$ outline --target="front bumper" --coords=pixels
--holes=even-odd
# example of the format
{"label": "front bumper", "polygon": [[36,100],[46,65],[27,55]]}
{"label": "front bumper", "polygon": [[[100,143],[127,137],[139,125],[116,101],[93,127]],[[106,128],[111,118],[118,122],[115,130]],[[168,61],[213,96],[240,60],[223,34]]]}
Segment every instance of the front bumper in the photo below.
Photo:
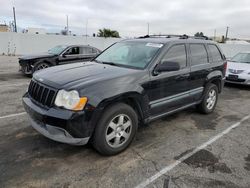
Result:
{"label": "front bumper", "polygon": [[31,118],[30,117],[32,127],[40,133],[46,137],[58,142],[65,143],[73,145],[84,145],[88,143],[89,139],[89,137],[83,138],[74,138],[64,129],[46,124],[40,124],[36,122]]}
{"label": "front bumper", "polygon": [[20,71],[25,74],[30,75],[28,74],[32,74],[32,68],[33,70],[31,63],[28,61],[24,61],[26,60],[19,59],[19,71]]}
{"label": "front bumper", "polygon": [[240,78],[233,80],[235,79],[231,79],[228,77],[226,77],[225,81],[226,83],[230,83],[244,85],[250,85],[250,79],[244,78]]}
{"label": "front bumper", "polygon": [[66,110],[53,108],[45,109],[39,106],[32,101],[26,93],[23,98],[23,103],[24,107],[30,118],[32,127],[40,133],[48,138],[52,139],[52,140],[64,143],[75,145],[84,145],[88,142],[92,132],[89,126],[89,119],[84,111],[78,112],[74,112]]}

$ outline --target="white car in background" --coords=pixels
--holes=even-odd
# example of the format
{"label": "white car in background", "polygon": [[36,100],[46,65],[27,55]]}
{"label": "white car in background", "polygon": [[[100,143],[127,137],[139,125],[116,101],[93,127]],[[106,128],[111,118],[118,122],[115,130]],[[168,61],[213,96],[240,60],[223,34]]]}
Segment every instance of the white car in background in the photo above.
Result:
{"label": "white car in background", "polygon": [[227,65],[226,78],[226,82],[231,83],[241,84],[246,85],[250,85],[250,52],[241,52],[237,54],[232,58],[228,61]]}

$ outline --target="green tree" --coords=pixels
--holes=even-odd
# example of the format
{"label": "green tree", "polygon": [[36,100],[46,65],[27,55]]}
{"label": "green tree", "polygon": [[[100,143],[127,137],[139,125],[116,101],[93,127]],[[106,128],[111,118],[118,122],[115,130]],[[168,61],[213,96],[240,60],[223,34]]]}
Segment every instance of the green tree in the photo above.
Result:
{"label": "green tree", "polygon": [[105,28],[101,29],[99,29],[97,36],[100,37],[106,37],[104,38],[111,37],[120,38],[119,33],[118,31],[117,33],[117,31]]}
{"label": "green tree", "polygon": [[198,32],[193,36],[198,37],[204,37],[204,36],[203,32]]}

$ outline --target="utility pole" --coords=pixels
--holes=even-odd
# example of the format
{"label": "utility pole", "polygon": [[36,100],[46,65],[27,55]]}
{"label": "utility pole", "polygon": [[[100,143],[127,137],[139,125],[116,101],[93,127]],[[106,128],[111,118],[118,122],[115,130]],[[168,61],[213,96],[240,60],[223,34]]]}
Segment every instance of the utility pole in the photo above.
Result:
{"label": "utility pole", "polygon": [[68,19],[68,15],[66,15],[66,22],[67,32],[66,30],[67,34],[68,36],[69,34],[69,30]]}
{"label": "utility pole", "polygon": [[214,31],[214,42],[216,39],[216,28]]}
{"label": "utility pole", "polygon": [[225,38],[225,42],[228,38],[228,33],[229,27],[227,26]]}
{"label": "utility pole", "polygon": [[85,33],[87,39],[88,31],[88,20],[87,18],[86,22]]}
{"label": "utility pole", "polygon": [[85,41],[87,45],[87,39],[88,33],[87,35],[88,31],[88,18],[86,19],[85,32]]}
{"label": "utility pole", "polygon": [[15,12],[15,7],[13,7],[13,11],[14,21],[14,32],[17,32],[16,17]]}
{"label": "utility pole", "polygon": [[149,23],[147,23],[147,35],[149,35]]}

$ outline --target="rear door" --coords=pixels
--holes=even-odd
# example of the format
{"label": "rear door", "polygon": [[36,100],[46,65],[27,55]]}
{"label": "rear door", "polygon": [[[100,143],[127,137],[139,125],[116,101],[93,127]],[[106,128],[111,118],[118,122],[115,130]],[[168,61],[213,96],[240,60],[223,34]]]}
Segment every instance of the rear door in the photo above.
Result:
{"label": "rear door", "polygon": [[204,86],[206,81],[207,75],[212,71],[211,66],[209,62],[208,52],[205,44],[201,43],[193,43],[189,44],[190,64],[191,68],[190,79],[190,94],[192,98],[193,101],[196,101],[201,97],[204,90]]}
{"label": "rear door", "polygon": [[221,52],[216,44],[208,44],[207,47],[208,45],[208,49],[210,56],[209,54],[211,65],[213,70],[220,70],[223,74],[223,78],[225,75],[224,63],[226,63],[225,61],[225,57]]}
{"label": "rear door", "polygon": [[95,49],[91,47],[87,47],[88,46],[84,47],[80,47],[80,54],[79,59],[82,61],[87,61],[91,60],[98,55],[98,51]]}
{"label": "rear door", "polygon": [[175,44],[169,47],[162,58],[159,63],[166,61],[174,62],[178,62],[180,66],[180,70],[176,71],[167,72],[163,72],[158,75],[152,76],[149,86],[151,87],[147,91],[150,102],[150,112],[152,116],[156,116],[175,109],[185,105],[189,103],[189,94],[188,89],[189,91],[189,85],[190,69],[188,65],[186,49],[186,44]]}

